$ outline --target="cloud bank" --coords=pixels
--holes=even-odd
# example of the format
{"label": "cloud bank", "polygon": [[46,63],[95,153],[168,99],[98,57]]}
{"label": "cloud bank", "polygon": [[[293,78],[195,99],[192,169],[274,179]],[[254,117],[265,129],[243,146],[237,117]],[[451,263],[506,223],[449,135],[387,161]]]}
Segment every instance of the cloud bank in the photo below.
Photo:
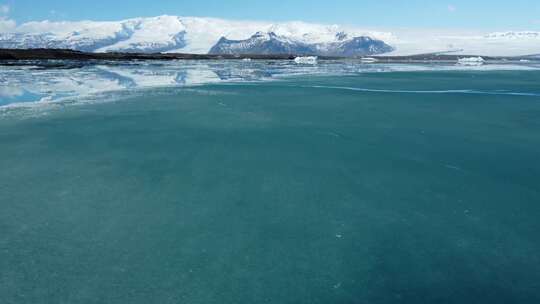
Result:
{"label": "cloud bank", "polygon": [[16,27],[16,22],[13,20],[9,19],[8,15],[10,11],[10,6],[6,4],[0,4],[0,32],[6,32],[14,30]]}

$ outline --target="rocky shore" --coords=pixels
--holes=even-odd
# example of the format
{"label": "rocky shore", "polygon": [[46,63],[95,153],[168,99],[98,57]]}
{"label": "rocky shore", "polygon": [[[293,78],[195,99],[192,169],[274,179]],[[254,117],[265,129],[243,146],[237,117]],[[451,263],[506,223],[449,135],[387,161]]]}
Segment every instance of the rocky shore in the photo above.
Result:
{"label": "rocky shore", "polygon": [[[235,54],[195,54],[173,53],[122,53],[118,52],[96,53],[84,52],[66,49],[0,49],[0,65],[17,65],[20,61],[51,60],[66,60],[82,62],[101,61],[121,61],[144,60],[237,60],[241,59],[266,60],[292,60],[298,56],[293,54],[284,55],[278,54],[247,54],[243,55]],[[371,59],[370,63],[416,63],[429,62],[456,62],[463,58],[471,57],[467,55],[439,54],[421,54],[409,56],[373,56],[366,59]],[[520,57],[491,57],[483,56],[484,63],[512,63],[530,61],[536,61],[540,59],[539,57],[530,56]],[[319,60],[346,59],[358,59],[367,57],[339,57],[319,56]]]}
{"label": "rocky shore", "polygon": [[256,55],[252,54],[248,55],[220,55],[198,54],[166,53],[119,53],[115,52],[109,53],[91,53],[65,49],[0,49],[0,61],[35,60],[80,60],[84,61],[91,60],[205,60],[228,59],[241,59],[248,58],[252,59],[283,60],[288,60],[293,59],[297,56],[291,55]]}

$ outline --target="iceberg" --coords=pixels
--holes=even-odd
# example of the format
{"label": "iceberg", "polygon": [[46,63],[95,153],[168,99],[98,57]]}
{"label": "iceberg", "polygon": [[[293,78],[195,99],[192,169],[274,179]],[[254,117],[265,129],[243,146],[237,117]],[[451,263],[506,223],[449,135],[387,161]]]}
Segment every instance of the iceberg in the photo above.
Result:
{"label": "iceberg", "polygon": [[361,60],[362,63],[374,63],[378,61],[377,59],[370,57],[362,57]]}

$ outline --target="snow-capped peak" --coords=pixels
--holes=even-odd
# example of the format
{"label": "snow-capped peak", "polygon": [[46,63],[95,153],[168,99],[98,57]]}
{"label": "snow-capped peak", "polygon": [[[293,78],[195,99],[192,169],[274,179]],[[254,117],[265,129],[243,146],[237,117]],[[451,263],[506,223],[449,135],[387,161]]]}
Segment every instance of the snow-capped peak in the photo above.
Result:
{"label": "snow-capped peak", "polygon": [[128,39],[117,41],[119,42],[98,49],[97,52],[113,51],[135,51],[139,50],[146,51],[154,51],[161,48],[165,51],[170,47],[176,47],[180,45],[186,45],[183,41],[183,35],[185,34],[186,28],[179,18],[175,16],[169,16],[165,15],[152,18],[144,18],[132,19],[122,23],[125,31],[131,33]]}
{"label": "snow-capped peak", "polygon": [[337,33],[345,31],[337,25],[322,25],[299,22],[289,22],[285,23],[272,24],[268,29],[267,32],[272,32],[279,36],[289,37],[298,40],[311,43],[324,43],[335,42]]}

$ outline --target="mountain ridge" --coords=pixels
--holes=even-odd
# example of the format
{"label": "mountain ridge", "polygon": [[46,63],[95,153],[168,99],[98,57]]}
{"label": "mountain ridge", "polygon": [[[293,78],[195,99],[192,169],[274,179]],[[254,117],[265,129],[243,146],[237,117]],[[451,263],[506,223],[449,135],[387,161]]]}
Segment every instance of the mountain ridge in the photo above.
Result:
{"label": "mountain ridge", "polygon": [[[116,21],[105,21],[53,22],[47,21],[26,23],[18,27],[16,31],[8,33],[0,33],[0,48],[60,48],[77,50],[87,52],[135,52],[150,53],[159,52],[208,53],[223,36],[229,39],[248,39],[256,33],[275,33],[281,37],[285,37],[292,44],[321,44],[334,42],[338,34],[356,36],[360,33],[347,30],[335,25],[322,25],[299,22],[277,23],[230,21],[211,18],[183,17],[165,15],[157,17],[137,18]],[[298,53],[292,49],[291,53]]]}
{"label": "mountain ridge", "polygon": [[[384,55],[403,56],[434,52],[452,52],[458,54],[477,54],[485,56],[517,56],[529,54],[540,53],[540,32],[528,31],[511,31],[490,33],[464,30],[419,30],[396,29],[392,31],[378,31],[333,25],[299,22],[300,21],[284,22],[240,21],[201,17],[186,17],[163,15],[155,17],[134,18],[117,21],[34,21],[21,24],[13,28],[8,32],[0,32],[0,48],[56,48],[73,49],[88,52],[186,53],[197,54],[207,54],[224,37],[228,40],[240,41],[249,39],[257,33],[273,33],[289,45],[305,46],[317,54],[330,54],[327,49],[334,50],[333,54],[352,56],[359,54],[361,49],[370,47],[360,45],[362,41],[360,37],[367,37],[373,40],[379,40],[390,46],[392,50],[374,46],[373,54],[384,51]],[[342,45],[349,40],[349,45]]]}
{"label": "mountain ridge", "polygon": [[381,54],[389,52],[394,49],[382,41],[363,36],[348,38],[348,35],[342,32],[337,33],[334,42],[320,43],[312,43],[294,40],[287,37],[281,36],[273,32],[268,33],[258,32],[249,38],[244,40],[230,40],[223,36],[210,50],[208,54],[294,54],[307,55],[328,56],[349,57]]}

